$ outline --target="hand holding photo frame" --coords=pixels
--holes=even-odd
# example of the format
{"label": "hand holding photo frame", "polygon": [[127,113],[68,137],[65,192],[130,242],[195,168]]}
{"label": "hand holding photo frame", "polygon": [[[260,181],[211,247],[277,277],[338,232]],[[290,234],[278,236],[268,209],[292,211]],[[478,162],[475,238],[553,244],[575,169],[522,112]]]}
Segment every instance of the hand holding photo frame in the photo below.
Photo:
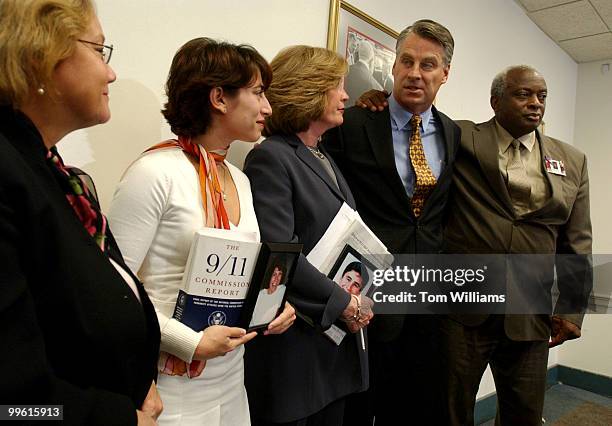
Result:
{"label": "hand holding photo frame", "polygon": [[[372,285],[372,279],[375,269],[373,265],[369,262],[354,248],[347,244],[338,257],[328,276],[332,280],[350,294],[359,298],[360,302],[360,315],[369,316],[372,312],[373,301],[370,297],[371,293],[374,289]],[[326,332],[329,337],[338,344],[344,337],[345,333],[338,330],[335,330],[330,333]],[[362,349],[365,350],[365,340],[362,329],[360,333]]]}
{"label": "hand holding photo frame", "polygon": [[243,232],[212,228],[203,228],[195,233],[185,270],[182,286],[177,296],[173,317],[198,332],[211,325],[223,325],[244,328],[250,330],[265,329],[283,307],[286,294],[286,287],[291,281],[302,245],[297,243],[259,243],[257,233]]}
{"label": "hand holding photo frame", "polygon": [[244,305],[240,322],[241,326],[249,331],[264,331],[283,309],[287,295],[287,287],[291,284],[299,256],[302,248],[302,244],[284,243],[263,243],[259,257]]}

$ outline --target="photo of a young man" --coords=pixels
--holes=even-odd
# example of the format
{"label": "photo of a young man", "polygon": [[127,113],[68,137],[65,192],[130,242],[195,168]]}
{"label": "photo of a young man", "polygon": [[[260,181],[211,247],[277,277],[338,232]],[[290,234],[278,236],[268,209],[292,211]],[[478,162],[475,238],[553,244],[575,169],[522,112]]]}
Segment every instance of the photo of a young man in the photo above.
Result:
{"label": "photo of a young man", "polygon": [[286,282],[288,274],[288,270],[287,263],[292,261],[285,256],[275,256],[270,259],[265,277],[262,281],[263,285],[259,292],[250,324],[250,326],[254,326],[266,324],[272,321],[275,317],[281,305],[286,289]]}

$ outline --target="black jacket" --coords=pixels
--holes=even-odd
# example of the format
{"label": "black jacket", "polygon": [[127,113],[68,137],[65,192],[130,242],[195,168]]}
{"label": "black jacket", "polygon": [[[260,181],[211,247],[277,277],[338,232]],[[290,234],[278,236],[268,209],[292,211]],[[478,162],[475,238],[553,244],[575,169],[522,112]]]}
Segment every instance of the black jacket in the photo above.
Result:
{"label": "black jacket", "polygon": [[[431,108],[435,118],[441,123],[445,145],[445,167],[437,180],[437,184],[429,196],[420,217],[416,219],[412,212],[411,203],[396,168],[394,153],[389,109],[385,108],[382,112],[374,112],[361,108],[353,107],[346,110],[343,125],[328,132],[324,139],[325,147],[332,156],[345,177],[354,195],[358,211],[365,222],[387,247],[389,251],[395,254],[400,253],[438,253],[442,250],[443,230],[452,178],[453,164],[460,140],[460,129],[453,121],[434,107]],[[399,335],[403,322],[402,317],[393,315],[383,315],[374,318],[370,332],[373,338],[385,341],[394,339]]]}
{"label": "black jacket", "polygon": [[[41,137],[34,125],[22,114],[4,107],[0,109],[0,298],[0,340],[3,344],[0,361],[4,371],[0,386],[0,403],[5,404],[64,404],[64,424],[111,425],[136,424],[136,409],[140,407],[156,374],[160,333],[154,310],[142,286],[135,277],[142,303],[138,301],[133,292],[83,227],[67,200],[45,159],[46,151]],[[112,234],[108,231],[110,257],[128,272]]]}

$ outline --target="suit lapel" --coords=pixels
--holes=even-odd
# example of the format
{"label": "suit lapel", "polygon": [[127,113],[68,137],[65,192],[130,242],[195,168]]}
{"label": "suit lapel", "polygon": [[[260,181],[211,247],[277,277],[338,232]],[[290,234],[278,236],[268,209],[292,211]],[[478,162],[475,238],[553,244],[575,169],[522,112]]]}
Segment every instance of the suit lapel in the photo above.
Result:
{"label": "suit lapel", "polygon": [[493,188],[493,192],[504,206],[508,212],[514,215],[514,210],[508,190],[501,173],[499,169],[499,149],[497,143],[497,138],[494,119],[491,120],[478,126],[478,129],[472,132],[474,151],[480,165],[482,171],[486,177],[489,185]]}
{"label": "suit lapel", "polygon": [[322,144],[320,147],[321,151],[325,154],[328,159],[335,174],[338,185],[341,192],[344,197],[344,199],[350,207],[355,208],[355,202],[352,194],[348,185],[341,172],[330,155],[327,152]]}
{"label": "suit lapel", "polygon": [[444,141],[445,153],[444,161],[445,161],[444,167],[441,172],[437,180],[437,183],[425,203],[423,211],[421,215],[422,216],[426,215],[428,211],[435,202],[438,193],[442,190],[439,182],[443,181],[449,177],[446,176],[452,173],[451,160],[453,158],[455,148],[453,144],[453,133],[450,127],[451,121],[443,118],[434,106],[432,106],[432,113],[436,121],[441,124],[443,141]]}
{"label": "suit lapel", "polygon": [[[295,146],[297,157],[309,167],[330,189],[333,193],[341,199],[345,201],[345,196],[340,191],[331,178],[328,173],[320,163],[301,141],[297,135],[293,135],[290,140],[291,144]],[[337,177],[340,173],[334,168]],[[339,186],[341,181],[337,178]]]}
{"label": "suit lapel", "polygon": [[[64,244],[68,245],[79,239],[86,242],[96,253],[99,265],[92,265],[92,268],[111,267],[112,272],[121,280],[117,282],[124,282],[123,278],[110,263],[105,255],[95,243],[79,220],[73,209],[68,202],[65,195],[46,161],[46,149],[39,134],[34,125],[17,116],[17,125],[25,128],[25,132],[18,139],[20,143],[14,145],[10,139],[9,143],[14,146],[37,179],[33,180],[32,185],[39,185],[50,203],[59,213],[63,223],[62,232],[71,234],[63,234]],[[112,234],[108,229],[107,237],[111,239],[109,247],[109,256],[121,266],[134,280],[137,284],[141,299],[144,300],[144,289],[137,278],[126,265]],[[133,295],[133,299],[138,306],[142,306],[131,290],[128,294]]]}
{"label": "suit lapel", "polygon": [[559,150],[557,145],[552,142],[549,138],[541,134],[536,129],[536,133],[539,143],[542,163],[541,165],[542,171],[551,189],[551,195],[548,200],[544,203],[540,209],[530,212],[525,216],[538,215],[552,207],[563,203],[563,192],[562,181],[566,177],[546,172],[544,165],[545,159],[548,155],[551,159],[564,161],[565,160],[563,152]]}
{"label": "suit lapel", "polygon": [[445,147],[445,166],[441,173],[441,177],[452,169],[448,166],[451,164],[451,160],[454,156],[454,151],[456,148],[453,143],[454,139],[453,136],[454,132],[451,129],[451,123],[453,122],[441,115],[433,105],[432,107],[432,111],[435,118],[439,123],[441,123]]}
{"label": "suit lapel", "polygon": [[370,114],[370,119],[365,125],[366,133],[373,152],[380,169],[385,176],[389,185],[398,198],[402,201],[403,205],[410,206],[410,199],[406,193],[405,188],[397,171],[391,130],[389,109],[387,107],[383,112]]}

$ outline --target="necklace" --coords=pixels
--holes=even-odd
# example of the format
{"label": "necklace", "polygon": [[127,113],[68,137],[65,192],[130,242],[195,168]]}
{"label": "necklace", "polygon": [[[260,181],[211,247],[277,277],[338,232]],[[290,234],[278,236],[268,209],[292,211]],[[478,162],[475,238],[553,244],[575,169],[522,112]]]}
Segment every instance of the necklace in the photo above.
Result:
{"label": "necklace", "polygon": [[227,196],[225,191],[226,187],[226,173],[225,166],[223,166],[221,162],[217,165],[222,167],[219,167],[222,169],[223,173],[223,184],[221,187],[221,193],[223,200],[223,201],[227,201]]}
{"label": "necklace", "polygon": [[307,149],[314,155],[319,158],[319,159],[324,160],[326,159],[325,155],[320,151],[318,147],[313,147],[306,145]]}

